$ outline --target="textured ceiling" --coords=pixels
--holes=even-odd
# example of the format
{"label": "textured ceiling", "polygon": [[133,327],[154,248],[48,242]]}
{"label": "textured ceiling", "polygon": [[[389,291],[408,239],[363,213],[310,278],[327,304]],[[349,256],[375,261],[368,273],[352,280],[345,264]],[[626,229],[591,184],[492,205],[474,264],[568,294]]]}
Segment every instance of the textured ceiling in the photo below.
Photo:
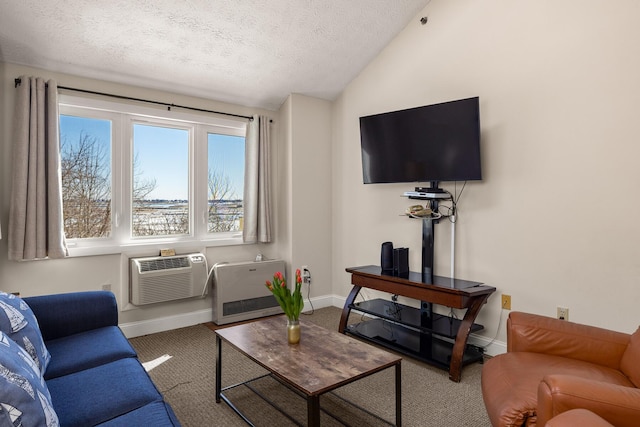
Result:
{"label": "textured ceiling", "polygon": [[0,61],[31,66],[57,72],[150,88],[274,110],[278,108],[291,92],[332,100],[431,0],[109,0],[0,0]]}

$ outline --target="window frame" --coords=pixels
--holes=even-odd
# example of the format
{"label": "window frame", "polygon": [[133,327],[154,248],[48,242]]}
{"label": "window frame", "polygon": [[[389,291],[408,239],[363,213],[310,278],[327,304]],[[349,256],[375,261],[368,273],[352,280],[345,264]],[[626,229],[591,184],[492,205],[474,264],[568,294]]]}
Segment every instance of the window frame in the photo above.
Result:
{"label": "window frame", "polygon": [[[70,256],[82,256],[114,254],[133,251],[156,250],[168,247],[176,249],[199,249],[207,247],[243,244],[241,231],[208,233],[208,146],[207,139],[209,133],[246,137],[247,120],[225,118],[209,113],[174,111],[140,105],[72,95],[60,94],[59,99],[59,114],[110,120],[112,124],[111,161],[111,236],[101,238],[66,239]],[[133,237],[131,228],[132,222],[133,150],[133,127],[134,123],[189,129],[189,213],[190,229],[187,235]]]}

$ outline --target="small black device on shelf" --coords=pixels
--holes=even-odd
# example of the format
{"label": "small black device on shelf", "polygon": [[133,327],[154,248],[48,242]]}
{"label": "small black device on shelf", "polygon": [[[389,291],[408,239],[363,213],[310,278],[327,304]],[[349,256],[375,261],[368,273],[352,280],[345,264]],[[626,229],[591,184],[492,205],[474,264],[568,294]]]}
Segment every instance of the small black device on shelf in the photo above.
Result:
{"label": "small black device on shelf", "polygon": [[381,264],[382,274],[391,275],[393,274],[394,267],[393,246],[393,242],[384,242],[381,246]]}
{"label": "small black device on shelf", "polygon": [[394,248],[392,242],[384,242],[381,246],[381,274],[407,278],[409,274],[409,265],[408,258],[409,249],[404,247],[400,248]]}
{"label": "small black device on shelf", "polygon": [[395,248],[393,251],[393,275],[399,277],[407,278],[409,275],[409,271],[408,256],[409,248]]}

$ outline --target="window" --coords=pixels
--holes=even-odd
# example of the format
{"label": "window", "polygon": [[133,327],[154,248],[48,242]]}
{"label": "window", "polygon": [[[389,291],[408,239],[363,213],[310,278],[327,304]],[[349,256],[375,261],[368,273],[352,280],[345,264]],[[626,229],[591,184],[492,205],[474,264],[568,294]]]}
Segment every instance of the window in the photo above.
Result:
{"label": "window", "polygon": [[133,128],[133,184],[131,192],[132,206],[132,237],[179,235],[188,235],[190,230],[189,211],[189,145],[190,133],[188,129],[180,129],[134,123]]}
{"label": "window", "polygon": [[63,95],[60,101],[60,128],[63,204],[66,236],[71,255],[121,252],[123,247],[168,244],[172,247],[202,245],[240,243],[243,223],[243,204],[246,122],[149,108]]}
{"label": "window", "polygon": [[60,139],[62,188],[65,234],[68,239],[100,237],[109,237],[111,233],[111,200],[112,196],[111,175],[111,121],[103,119],[60,115],[60,127],[63,131]]}
{"label": "window", "polygon": [[243,208],[242,204],[244,187],[244,167],[238,169],[237,165],[244,164],[245,152],[244,137],[208,133],[208,231],[213,233],[220,232],[238,231],[242,230]]}

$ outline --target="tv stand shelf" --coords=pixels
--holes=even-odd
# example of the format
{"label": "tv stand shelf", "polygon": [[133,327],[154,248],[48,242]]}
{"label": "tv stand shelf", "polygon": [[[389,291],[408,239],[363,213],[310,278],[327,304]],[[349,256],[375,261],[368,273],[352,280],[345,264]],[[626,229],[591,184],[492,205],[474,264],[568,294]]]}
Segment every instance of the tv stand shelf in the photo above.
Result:
{"label": "tv stand shelf", "polygon": [[[488,297],[495,291],[495,287],[485,286],[480,283],[434,276],[430,283],[424,283],[421,274],[412,272],[406,278],[382,274],[380,266],[365,266],[346,269],[351,275],[352,290],[346,300],[340,321],[339,332],[353,335],[400,352],[440,368],[449,370],[449,378],[456,382],[460,382],[462,366],[478,361],[482,361],[483,353],[481,349],[466,344],[469,333],[483,329],[482,325],[474,323],[476,317]],[[394,302],[377,299],[355,303],[355,298],[363,287],[420,300],[423,308],[419,309]],[[459,309],[467,309],[464,318],[460,320],[432,312],[432,303]],[[375,318],[352,325],[347,325],[348,316],[352,310],[370,315]]]}
{"label": "tv stand shelf", "polygon": [[[455,339],[462,322],[449,316],[433,313],[430,327],[425,327],[421,326],[421,314],[420,309],[397,303],[381,299],[374,299],[357,303],[351,305],[351,309],[378,317],[419,331],[425,333],[431,333],[448,338]],[[474,323],[471,328],[471,332],[475,332],[485,328],[481,325]]]}
{"label": "tv stand shelf", "polygon": [[[452,358],[453,343],[440,339],[435,336],[430,337],[428,348],[421,348],[424,338],[424,333],[378,318],[347,326],[345,331],[350,334],[399,352],[444,370],[449,370]],[[468,346],[463,356],[462,364],[465,365],[483,360],[483,352],[476,348]]]}

